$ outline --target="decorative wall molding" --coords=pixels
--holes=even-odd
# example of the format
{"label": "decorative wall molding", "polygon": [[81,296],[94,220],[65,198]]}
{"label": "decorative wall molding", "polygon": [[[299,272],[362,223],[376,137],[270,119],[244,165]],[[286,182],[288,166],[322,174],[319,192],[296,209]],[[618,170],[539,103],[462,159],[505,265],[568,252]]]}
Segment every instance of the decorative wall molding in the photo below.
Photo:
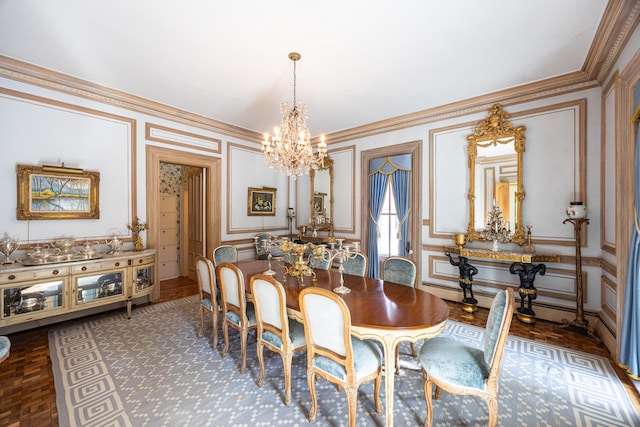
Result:
{"label": "decorative wall molding", "polygon": [[145,138],[150,141],[154,141],[176,146],[190,148],[196,148],[203,151],[219,154],[221,153],[221,140],[180,130],[159,125],[147,122],[145,128]]}

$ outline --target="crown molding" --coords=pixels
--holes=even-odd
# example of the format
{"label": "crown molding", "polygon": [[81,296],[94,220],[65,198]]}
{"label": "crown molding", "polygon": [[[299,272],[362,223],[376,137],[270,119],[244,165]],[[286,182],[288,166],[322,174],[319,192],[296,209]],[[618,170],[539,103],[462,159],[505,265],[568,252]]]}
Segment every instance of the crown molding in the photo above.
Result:
{"label": "crown molding", "polygon": [[595,79],[602,85],[625,46],[640,22],[640,0],[610,0],[608,3],[582,69],[591,79]]}
{"label": "crown molding", "polygon": [[156,102],[64,74],[5,56],[0,54],[0,77],[2,77],[83,98],[172,121],[253,142],[260,143],[263,137],[260,133],[175,108],[168,105]]}

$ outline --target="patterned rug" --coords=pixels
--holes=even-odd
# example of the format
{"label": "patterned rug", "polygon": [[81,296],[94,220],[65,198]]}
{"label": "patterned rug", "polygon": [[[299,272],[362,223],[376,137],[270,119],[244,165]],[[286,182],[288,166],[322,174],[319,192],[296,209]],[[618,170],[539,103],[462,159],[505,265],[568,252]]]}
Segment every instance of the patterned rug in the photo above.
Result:
{"label": "patterned rug", "polygon": [[[247,372],[239,374],[240,354],[237,333],[230,336],[231,350],[225,359],[220,356],[222,333],[217,349],[212,349],[211,328],[198,340],[197,296],[136,308],[130,320],[123,311],[108,313],[64,324],[50,331],[49,340],[54,376],[60,426],[308,426],[307,414],[310,407],[310,398],[306,378],[306,353],[294,357],[292,377],[292,402],[290,407],[284,406],[284,384],[281,358],[265,350],[266,376],[262,389],[255,384],[259,371],[255,343],[250,336],[247,357]],[[503,361],[499,405],[499,426],[639,426],[640,420],[607,359],[510,336]],[[401,357],[405,368],[397,378],[394,417],[396,426],[423,425],[426,412],[420,372],[405,367],[412,364],[409,346],[402,344]],[[443,392],[434,409],[436,426],[486,426],[487,410],[485,402],[475,397],[453,396]],[[321,381],[317,384],[319,409],[315,425],[340,426],[347,424],[347,408],[344,391],[339,392],[329,382]],[[358,398],[357,426],[384,426],[384,416],[376,415],[372,396],[373,384],[362,385]],[[451,321],[444,333],[480,344],[483,329]],[[381,397],[384,404],[384,386]]]}

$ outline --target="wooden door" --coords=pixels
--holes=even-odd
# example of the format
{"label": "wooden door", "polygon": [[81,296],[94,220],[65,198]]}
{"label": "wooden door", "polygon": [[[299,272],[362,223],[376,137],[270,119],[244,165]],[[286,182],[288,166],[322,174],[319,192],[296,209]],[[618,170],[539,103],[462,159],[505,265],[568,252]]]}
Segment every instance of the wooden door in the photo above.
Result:
{"label": "wooden door", "polygon": [[204,218],[206,218],[205,189],[204,169],[200,168],[189,168],[186,181],[186,187],[184,193],[184,208],[187,210],[183,216],[186,220],[184,226],[185,231],[184,235],[188,237],[188,241],[186,245],[187,251],[186,257],[188,270],[187,274],[192,280],[197,280],[195,265],[195,259],[199,256],[205,256],[206,238],[206,231]]}

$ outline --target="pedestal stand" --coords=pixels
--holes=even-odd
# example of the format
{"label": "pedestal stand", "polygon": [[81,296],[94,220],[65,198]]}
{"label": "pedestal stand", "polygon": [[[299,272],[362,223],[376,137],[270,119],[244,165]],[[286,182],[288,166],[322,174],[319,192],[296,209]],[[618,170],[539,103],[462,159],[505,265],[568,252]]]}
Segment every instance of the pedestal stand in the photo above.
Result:
{"label": "pedestal stand", "polygon": [[590,336],[600,343],[600,339],[595,334],[594,330],[585,318],[583,309],[584,299],[581,253],[581,229],[583,224],[589,224],[589,219],[585,218],[568,218],[563,221],[563,225],[568,222],[573,223],[575,235],[575,243],[576,283],[576,302],[577,306],[576,313],[576,318],[572,321],[565,319],[561,321],[565,324],[560,327],[575,332]]}

